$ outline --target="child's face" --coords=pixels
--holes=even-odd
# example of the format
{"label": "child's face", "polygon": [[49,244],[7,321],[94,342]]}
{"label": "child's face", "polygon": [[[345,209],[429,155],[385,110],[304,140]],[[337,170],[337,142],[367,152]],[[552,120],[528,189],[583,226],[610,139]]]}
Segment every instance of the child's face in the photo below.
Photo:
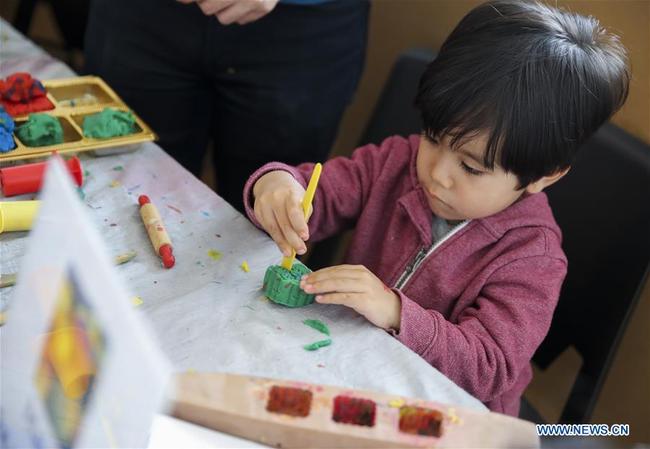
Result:
{"label": "child's face", "polygon": [[453,150],[450,145],[450,136],[445,136],[437,141],[432,141],[424,135],[421,137],[417,159],[417,170],[418,180],[424,189],[431,210],[438,216],[447,220],[460,220],[480,218],[494,214],[506,208],[514,202],[524,193],[525,189],[518,189],[518,179],[514,174],[505,172],[497,163],[491,171],[483,165],[483,159],[487,144],[487,134],[482,133],[459,143],[457,149]]}

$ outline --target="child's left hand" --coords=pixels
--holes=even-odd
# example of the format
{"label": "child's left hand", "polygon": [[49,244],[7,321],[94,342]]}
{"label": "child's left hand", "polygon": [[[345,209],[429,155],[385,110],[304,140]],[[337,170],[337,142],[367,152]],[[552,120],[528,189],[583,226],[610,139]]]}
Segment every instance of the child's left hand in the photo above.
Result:
{"label": "child's left hand", "polygon": [[389,288],[366,267],[361,265],[340,265],[322,269],[305,276],[301,280],[300,285],[303,290],[310,294],[316,294],[316,301],[323,304],[340,304],[352,308],[364,316],[375,325],[382,328],[399,330],[401,314],[401,302],[398,295]]}

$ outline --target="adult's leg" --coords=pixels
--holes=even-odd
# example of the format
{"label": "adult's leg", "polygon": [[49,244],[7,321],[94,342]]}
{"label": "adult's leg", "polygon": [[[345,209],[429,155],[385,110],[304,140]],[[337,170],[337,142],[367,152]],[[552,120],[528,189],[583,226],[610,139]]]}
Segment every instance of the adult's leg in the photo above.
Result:
{"label": "adult's leg", "polygon": [[367,36],[368,2],[342,0],[307,6],[279,4],[269,15],[248,25],[210,28],[208,48],[219,48],[212,59],[216,90],[213,136],[215,144],[215,169],[219,194],[239,210],[243,210],[242,193],[244,182],[254,170],[268,161],[278,160],[293,164],[305,161],[322,161],[327,158],[336,135],[340,119],[356,88],[363,68]]}
{"label": "adult's leg", "polygon": [[186,168],[196,175],[200,173],[202,160],[209,137],[209,130],[213,108],[213,90],[210,82],[203,72],[203,49],[205,36],[204,29],[214,22],[203,15],[196,5],[185,5],[175,1],[145,0],[93,0],[90,13],[85,42],[86,73],[100,75],[122,98],[159,136],[159,145]]}

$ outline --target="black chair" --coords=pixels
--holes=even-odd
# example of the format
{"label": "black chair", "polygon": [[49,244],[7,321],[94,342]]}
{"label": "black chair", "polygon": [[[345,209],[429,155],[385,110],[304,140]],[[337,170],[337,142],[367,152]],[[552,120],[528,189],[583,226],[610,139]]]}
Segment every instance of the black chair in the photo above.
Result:
{"label": "black chair", "polygon": [[571,423],[588,422],[630,317],[636,305],[648,275],[650,256],[650,147],[614,125],[607,123],[584,145],[567,177],[546,190],[556,218],[564,237],[563,247],[569,261],[569,269],[549,333],[535,355],[534,360],[539,367],[544,369],[569,346],[574,346],[582,358],[582,365],[561,416],[560,422]]}
{"label": "black chair", "polygon": [[[620,341],[647,277],[650,258],[650,147],[612,124],[606,124],[586,143],[568,175],[547,191],[557,221],[564,234],[563,246],[569,261],[568,275],[562,289],[558,306],[548,335],[532,359],[543,370],[570,345],[574,346],[582,358],[582,365],[560,418],[562,423],[581,423],[588,422]],[[401,55],[395,65],[363,136],[362,143],[379,143],[386,137],[397,134],[406,135],[420,132],[420,117],[413,104],[420,74],[435,55],[429,51],[413,50]],[[314,252],[321,266],[327,265],[328,250],[332,254],[334,243],[325,241],[324,247],[318,246]],[[528,404],[524,404],[521,417],[541,423],[539,415]]]}

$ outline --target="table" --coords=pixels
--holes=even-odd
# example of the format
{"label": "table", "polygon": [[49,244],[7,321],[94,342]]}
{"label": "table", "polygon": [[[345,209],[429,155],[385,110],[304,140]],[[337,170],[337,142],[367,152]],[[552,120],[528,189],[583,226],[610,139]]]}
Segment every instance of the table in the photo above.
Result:
{"label": "table", "polygon": [[[268,302],[260,291],[262,279],[267,266],[279,263],[281,255],[272,240],[200,181],[184,169],[154,143],[145,143],[135,152],[99,157],[81,154],[86,174],[83,203],[112,255],[132,250],[138,251],[133,261],[115,268],[131,293],[143,299],[140,309],[151,323],[160,344],[175,370],[222,371],[335,385],[421,398],[486,411],[485,406],[384,331],[369,324],[363,317],[344,307],[315,304],[305,308],[290,309]],[[75,76],[70,69],[44,52],[0,19],[0,76],[5,77],[16,71],[29,71],[39,80]],[[158,207],[172,239],[177,262],[174,268],[166,271],[154,254],[138,213],[137,196],[146,193]],[[28,233],[0,233],[0,264],[2,272],[17,272]],[[308,318],[321,320],[329,326],[333,341],[332,346],[313,352],[305,351],[302,346],[320,339],[321,335],[301,322]],[[0,289],[0,306],[9,307],[13,288]],[[246,260],[251,270],[246,273],[240,266]],[[31,195],[12,198],[31,199]]]}

